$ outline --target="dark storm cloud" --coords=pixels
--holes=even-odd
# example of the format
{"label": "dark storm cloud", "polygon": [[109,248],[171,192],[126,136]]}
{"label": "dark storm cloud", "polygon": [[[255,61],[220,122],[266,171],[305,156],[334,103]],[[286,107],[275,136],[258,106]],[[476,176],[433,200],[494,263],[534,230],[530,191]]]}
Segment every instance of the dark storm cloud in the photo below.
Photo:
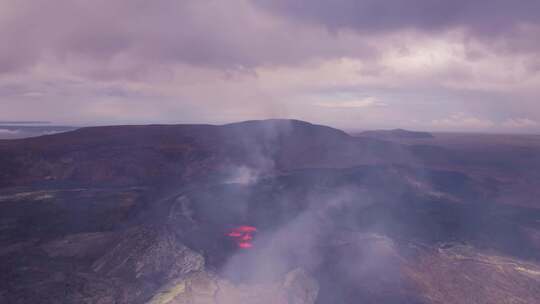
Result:
{"label": "dark storm cloud", "polygon": [[331,28],[351,28],[363,31],[373,31],[396,30],[407,28],[411,28],[430,31],[458,27],[464,27],[482,33],[494,33],[503,32],[520,24],[525,23],[540,24],[540,2],[536,0],[510,1],[504,0],[459,0],[455,1],[441,0],[337,0],[331,1],[319,0],[305,1],[283,0],[255,0],[260,6],[274,10],[280,13],[297,19],[301,19],[323,24]]}

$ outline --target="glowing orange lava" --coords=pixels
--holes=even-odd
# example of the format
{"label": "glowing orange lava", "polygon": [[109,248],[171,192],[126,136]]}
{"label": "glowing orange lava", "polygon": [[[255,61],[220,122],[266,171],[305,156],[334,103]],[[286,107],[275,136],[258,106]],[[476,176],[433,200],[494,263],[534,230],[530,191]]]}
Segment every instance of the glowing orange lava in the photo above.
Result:
{"label": "glowing orange lava", "polygon": [[234,240],[239,248],[244,249],[248,249],[253,247],[252,240],[253,242],[253,234],[257,232],[256,228],[252,226],[240,226],[231,230],[227,235],[228,236]]}

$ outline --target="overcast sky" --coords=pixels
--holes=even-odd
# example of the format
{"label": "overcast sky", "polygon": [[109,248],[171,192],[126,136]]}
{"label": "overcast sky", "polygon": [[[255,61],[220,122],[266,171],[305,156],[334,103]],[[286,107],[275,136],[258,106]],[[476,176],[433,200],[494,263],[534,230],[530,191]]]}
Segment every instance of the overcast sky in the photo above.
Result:
{"label": "overcast sky", "polygon": [[347,129],[404,128],[425,130],[511,132],[540,132],[540,1],[536,0],[303,0],[0,0],[0,121],[43,120],[64,124],[185,123],[221,123],[260,118],[296,118]]}

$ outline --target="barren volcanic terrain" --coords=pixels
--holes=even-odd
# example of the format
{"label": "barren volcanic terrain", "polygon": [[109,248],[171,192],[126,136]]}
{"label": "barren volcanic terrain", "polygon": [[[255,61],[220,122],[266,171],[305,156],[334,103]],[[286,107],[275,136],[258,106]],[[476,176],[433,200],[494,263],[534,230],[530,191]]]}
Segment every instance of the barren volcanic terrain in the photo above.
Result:
{"label": "barren volcanic terrain", "polygon": [[26,139],[0,140],[0,303],[221,303],[329,303],[539,303],[540,284],[540,136],[413,133],[403,130],[366,132],[354,136],[337,129],[294,120],[264,120],[222,125],[160,125],[93,127]]}

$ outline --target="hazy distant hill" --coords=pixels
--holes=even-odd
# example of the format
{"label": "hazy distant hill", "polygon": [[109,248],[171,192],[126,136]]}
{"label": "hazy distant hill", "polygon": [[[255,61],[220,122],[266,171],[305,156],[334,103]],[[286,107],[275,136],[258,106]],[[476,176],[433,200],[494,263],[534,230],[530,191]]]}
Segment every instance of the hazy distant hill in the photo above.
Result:
{"label": "hazy distant hill", "polygon": [[402,129],[394,129],[390,130],[373,130],[361,132],[355,135],[373,137],[377,138],[398,139],[420,139],[433,138],[432,134],[428,132],[415,131],[411,131]]}
{"label": "hazy distant hill", "polygon": [[339,167],[381,162],[392,156],[398,159],[402,152],[399,146],[372,139],[357,139],[340,130],[299,121],[278,120],[238,123],[220,126],[206,125],[163,125],[91,127],[53,135],[9,141],[0,141],[0,151],[4,155],[0,159],[0,164],[5,169],[0,175],[0,185],[22,185],[29,182],[55,182],[64,181],[86,183],[106,182],[116,184],[135,184],[143,182],[188,179],[209,176],[209,172],[216,172],[229,166],[243,165],[271,171],[310,167]]}

